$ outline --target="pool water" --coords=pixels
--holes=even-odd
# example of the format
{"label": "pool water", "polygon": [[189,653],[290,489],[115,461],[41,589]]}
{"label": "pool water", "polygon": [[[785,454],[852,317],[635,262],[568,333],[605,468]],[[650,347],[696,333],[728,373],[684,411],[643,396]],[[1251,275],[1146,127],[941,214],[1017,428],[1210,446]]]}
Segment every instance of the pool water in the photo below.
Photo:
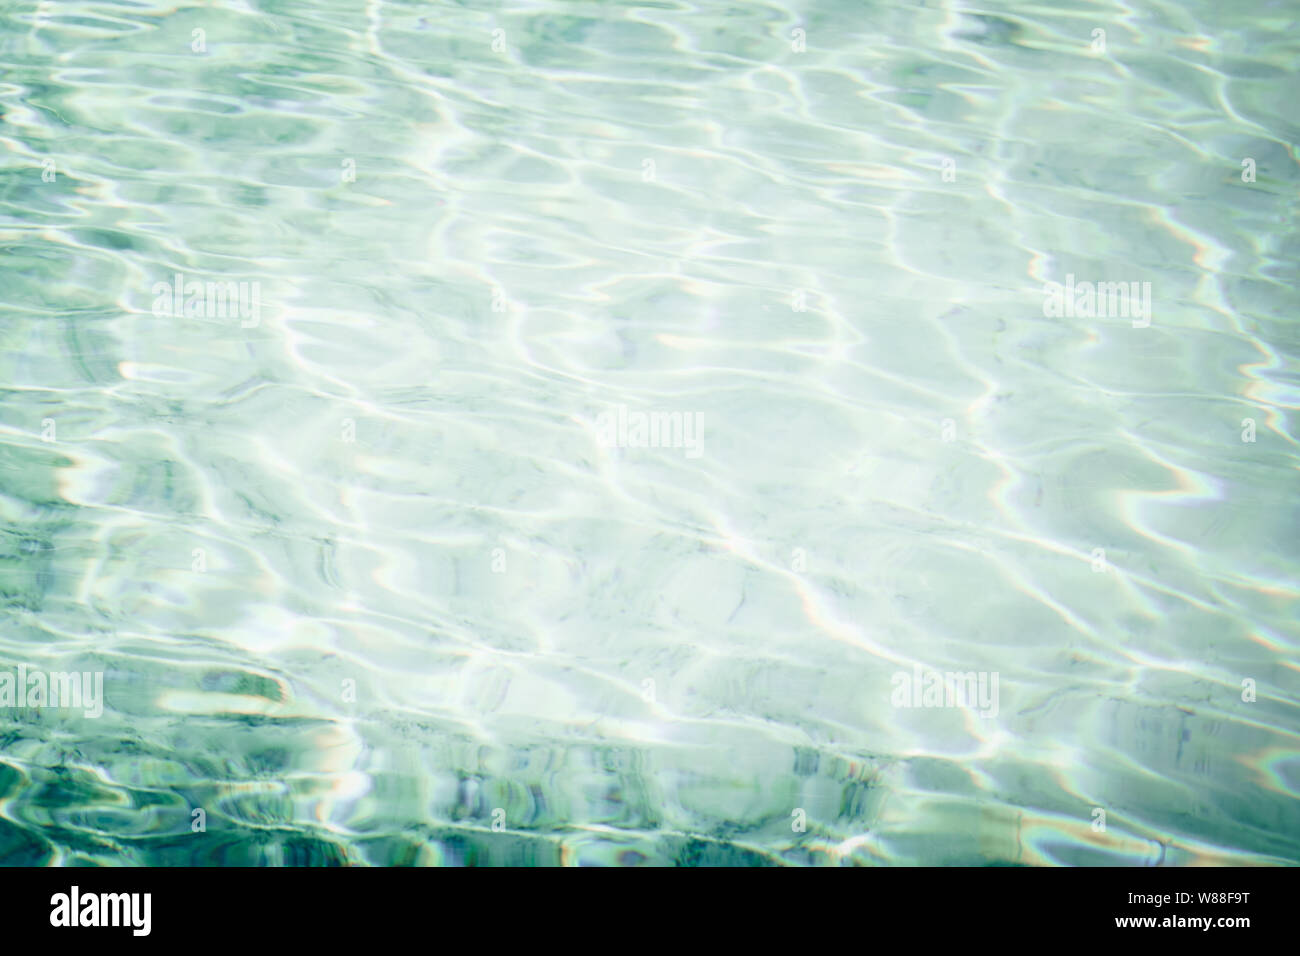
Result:
{"label": "pool water", "polygon": [[1220,865],[1300,863],[1300,298],[1297,294],[1300,3],[705,0],[474,2],[366,0],[16,0],[0,19],[0,863],[31,865]]}

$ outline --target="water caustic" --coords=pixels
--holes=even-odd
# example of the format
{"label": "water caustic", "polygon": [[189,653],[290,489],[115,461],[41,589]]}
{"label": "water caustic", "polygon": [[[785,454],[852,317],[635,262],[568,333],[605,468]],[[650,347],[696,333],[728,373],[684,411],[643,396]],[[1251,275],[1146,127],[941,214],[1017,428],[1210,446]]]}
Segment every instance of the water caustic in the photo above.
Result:
{"label": "water caustic", "polygon": [[1300,864],[1296,213],[1298,9],[1294,3],[721,2],[537,3],[20,0],[0,20],[0,862],[11,864]]}

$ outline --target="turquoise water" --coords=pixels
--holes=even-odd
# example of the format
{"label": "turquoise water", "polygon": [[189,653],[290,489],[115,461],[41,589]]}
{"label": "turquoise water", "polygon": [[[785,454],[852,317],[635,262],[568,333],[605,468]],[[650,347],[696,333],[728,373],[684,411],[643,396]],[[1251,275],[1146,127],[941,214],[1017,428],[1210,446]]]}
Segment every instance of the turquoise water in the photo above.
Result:
{"label": "turquoise water", "polygon": [[[1300,864],[1300,701],[1297,258],[1300,2],[567,2],[495,3],[17,0],[0,24],[0,863],[32,865],[565,864]],[[32,673],[102,675],[102,712],[16,695]],[[974,675],[972,695],[950,694],[952,673]]]}

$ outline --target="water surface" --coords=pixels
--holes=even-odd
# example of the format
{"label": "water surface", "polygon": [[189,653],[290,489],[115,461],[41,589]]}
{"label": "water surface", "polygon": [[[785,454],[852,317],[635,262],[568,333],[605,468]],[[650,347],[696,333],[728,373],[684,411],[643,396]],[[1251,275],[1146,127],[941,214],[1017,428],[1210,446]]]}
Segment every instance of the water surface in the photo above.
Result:
{"label": "water surface", "polygon": [[[29,865],[570,864],[1297,864],[1300,860],[1296,244],[1300,5],[1289,2],[558,2],[18,0],[0,18],[0,669],[103,672],[103,716],[41,706],[0,708],[0,863]],[[1044,284],[1150,283],[1150,314],[1046,314]],[[997,707],[902,707],[897,694],[917,671],[997,676]],[[605,427],[620,410],[698,427],[696,448]],[[166,307],[187,282],[237,284],[228,304]]]}

